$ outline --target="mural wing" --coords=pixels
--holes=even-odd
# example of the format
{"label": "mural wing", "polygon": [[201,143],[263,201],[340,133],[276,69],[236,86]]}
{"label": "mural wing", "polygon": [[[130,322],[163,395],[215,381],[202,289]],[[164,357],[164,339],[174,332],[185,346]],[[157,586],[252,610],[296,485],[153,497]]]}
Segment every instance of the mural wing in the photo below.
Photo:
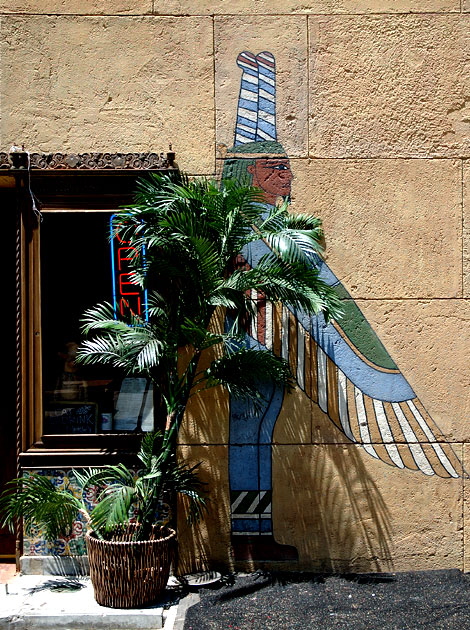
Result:
{"label": "mural wing", "polygon": [[[289,361],[298,385],[321,409],[350,441],[361,445],[368,454],[393,466],[420,471],[425,474],[457,478],[466,475],[458,458],[433,421],[351,297],[324,261],[315,256],[311,263],[319,269],[321,278],[336,289],[344,301],[345,316],[340,323],[326,323],[321,316],[312,317],[284,306],[276,310],[256,293],[252,297],[258,305],[258,315],[252,322],[251,337],[258,345],[272,349]],[[276,68],[274,55],[266,51],[256,55],[248,51],[238,54],[237,63],[242,72],[237,111],[234,145],[225,164],[224,175],[251,182],[265,191],[267,204],[272,204],[273,189],[261,178],[247,175],[247,160],[272,154],[288,157],[277,140],[275,108],[276,104]],[[267,247],[259,242],[249,247],[243,255],[253,268]],[[273,427],[279,409],[270,402],[269,415]],[[284,197],[288,192],[280,188],[275,193]]]}
{"label": "mural wing", "polygon": [[322,278],[335,288],[344,299],[345,316],[340,323],[332,322],[327,324],[322,316],[312,317],[284,306],[275,307],[258,297],[258,315],[252,324],[251,336],[266,347],[288,360],[297,383],[309,398],[314,401],[336,426],[351,442],[360,444],[369,455],[396,467],[420,471],[425,474],[456,478],[467,475],[454,451],[420,401],[355,303],[340,282],[323,261],[318,261]]}

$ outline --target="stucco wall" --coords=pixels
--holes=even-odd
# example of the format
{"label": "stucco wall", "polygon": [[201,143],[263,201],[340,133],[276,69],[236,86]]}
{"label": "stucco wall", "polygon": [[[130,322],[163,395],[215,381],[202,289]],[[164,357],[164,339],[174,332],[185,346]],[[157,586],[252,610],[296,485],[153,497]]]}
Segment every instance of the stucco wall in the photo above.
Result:
{"label": "stucco wall", "polygon": [[[241,77],[236,56],[243,51],[270,51],[277,61],[277,134],[290,160],[292,175],[292,209],[315,213],[324,220],[328,263],[345,286],[464,466],[470,442],[469,320],[470,316],[470,3],[466,0],[321,0],[317,2],[246,0],[123,0],[108,2],[85,0],[0,1],[2,53],[0,150],[7,151],[12,144],[24,144],[29,151],[62,152],[108,151],[118,152],[166,150],[171,142],[181,169],[191,173],[209,175],[220,172],[225,148],[232,146]],[[307,401],[299,390],[287,398],[273,431],[273,525],[276,542],[297,548],[298,558],[291,568],[350,570],[395,570],[455,567],[467,570],[469,516],[465,502],[468,482],[397,469],[369,456],[361,447],[348,441],[314,402]],[[210,485],[212,500],[208,517],[201,527],[191,531],[180,523],[180,556],[183,569],[232,563],[228,466],[228,401],[222,396],[215,406],[213,396],[193,407],[181,437],[181,451],[192,461],[202,461],[203,475]],[[209,415],[218,422],[200,421]]]}

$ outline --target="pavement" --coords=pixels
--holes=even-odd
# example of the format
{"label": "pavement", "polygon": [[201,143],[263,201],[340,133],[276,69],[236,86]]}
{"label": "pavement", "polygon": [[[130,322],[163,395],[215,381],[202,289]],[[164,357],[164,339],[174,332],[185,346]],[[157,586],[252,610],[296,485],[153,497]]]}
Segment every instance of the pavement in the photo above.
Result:
{"label": "pavement", "polygon": [[141,609],[125,610],[102,607],[95,602],[91,585],[87,577],[72,577],[17,575],[8,579],[9,583],[0,585],[0,630],[141,630],[298,630],[417,630],[421,629],[444,630],[470,630],[470,575],[452,569],[433,571],[379,574],[329,575],[264,572],[226,575],[203,587],[204,581],[185,583],[171,577],[163,600],[153,606]]}
{"label": "pavement", "polygon": [[187,590],[176,579],[170,578],[164,598],[153,605],[139,609],[117,609],[100,606],[95,600],[91,583],[87,576],[63,576],[16,575],[9,578],[8,582],[0,585],[0,630],[141,630],[182,630],[184,620],[178,613],[179,608],[183,611]]}

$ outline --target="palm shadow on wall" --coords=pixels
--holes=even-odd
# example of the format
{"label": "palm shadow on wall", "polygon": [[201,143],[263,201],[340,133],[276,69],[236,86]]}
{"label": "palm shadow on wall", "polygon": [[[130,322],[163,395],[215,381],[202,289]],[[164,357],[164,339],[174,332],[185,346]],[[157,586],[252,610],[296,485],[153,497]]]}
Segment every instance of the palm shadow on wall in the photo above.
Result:
{"label": "palm shadow on wall", "polygon": [[[352,444],[338,432],[326,415],[300,391],[296,391],[284,398],[289,410],[279,418],[272,447],[274,496],[273,500],[274,534],[278,543],[295,546],[299,553],[299,561],[284,568],[332,573],[345,573],[367,571],[385,571],[393,569],[391,548],[392,534],[390,512],[378,487],[366,468],[360,446]],[[191,406],[187,424],[180,437],[182,454],[191,465],[200,462],[200,475],[207,484],[209,495],[208,510],[204,521],[194,527],[186,524],[184,506],[180,505],[178,520],[180,547],[178,573],[185,573],[208,569],[229,570],[242,566],[233,562],[230,533],[230,496],[228,474],[229,449],[228,445],[227,396],[220,391],[199,398]],[[271,562],[245,562],[244,569],[275,567]],[[283,569],[282,563],[277,563],[275,569]]]}
{"label": "palm shadow on wall", "polygon": [[[273,487],[274,533],[278,542],[296,546],[299,554],[299,569],[333,573],[344,573],[366,571],[384,571],[392,569],[392,528],[390,511],[376,483],[366,468],[360,446],[352,444],[337,431],[328,418],[315,403],[308,401],[301,392],[292,394],[294,401],[285,417],[280,418],[274,434],[273,455]],[[311,432],[310,444],[300,443],[295,439],[300,433],[304,435],[307,430]]]}

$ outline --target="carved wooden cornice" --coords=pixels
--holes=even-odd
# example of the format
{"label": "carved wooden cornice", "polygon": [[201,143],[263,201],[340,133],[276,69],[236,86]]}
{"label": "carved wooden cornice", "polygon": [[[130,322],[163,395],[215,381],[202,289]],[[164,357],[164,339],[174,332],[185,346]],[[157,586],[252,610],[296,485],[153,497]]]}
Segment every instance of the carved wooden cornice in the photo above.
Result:
{"label": "carved wooden cornice", "polygon": [[47,154],[41,153],[28,153],[24,151],[20,151],[8,153],[0,151],[0,170],[15,170],[19,168],[28,168],[28,157],[30,170],[51,171],[69,171],[136,170],[163,170],[176,168],[174,161],[176,156],[171,150],[166,153],[102,153],[94,152],[78,154],[70,153],[51,153]]}
{"label": "carved wooden cornice", "polygon": [[24,206],[30,208],[33,195],[40,210],[68,209],[87,209],[104,210],[113,209],[132,202],[134,198],[137,180],[153,172],[174,172],[178,170],[174,154],[171,150],[166,153],[103,153],[94,152],[78,154],[67,153],[29,153],[22,147],[12,147],[9,153],[0,152],[0,189],[16,189],[17,194],[23,198]]}

